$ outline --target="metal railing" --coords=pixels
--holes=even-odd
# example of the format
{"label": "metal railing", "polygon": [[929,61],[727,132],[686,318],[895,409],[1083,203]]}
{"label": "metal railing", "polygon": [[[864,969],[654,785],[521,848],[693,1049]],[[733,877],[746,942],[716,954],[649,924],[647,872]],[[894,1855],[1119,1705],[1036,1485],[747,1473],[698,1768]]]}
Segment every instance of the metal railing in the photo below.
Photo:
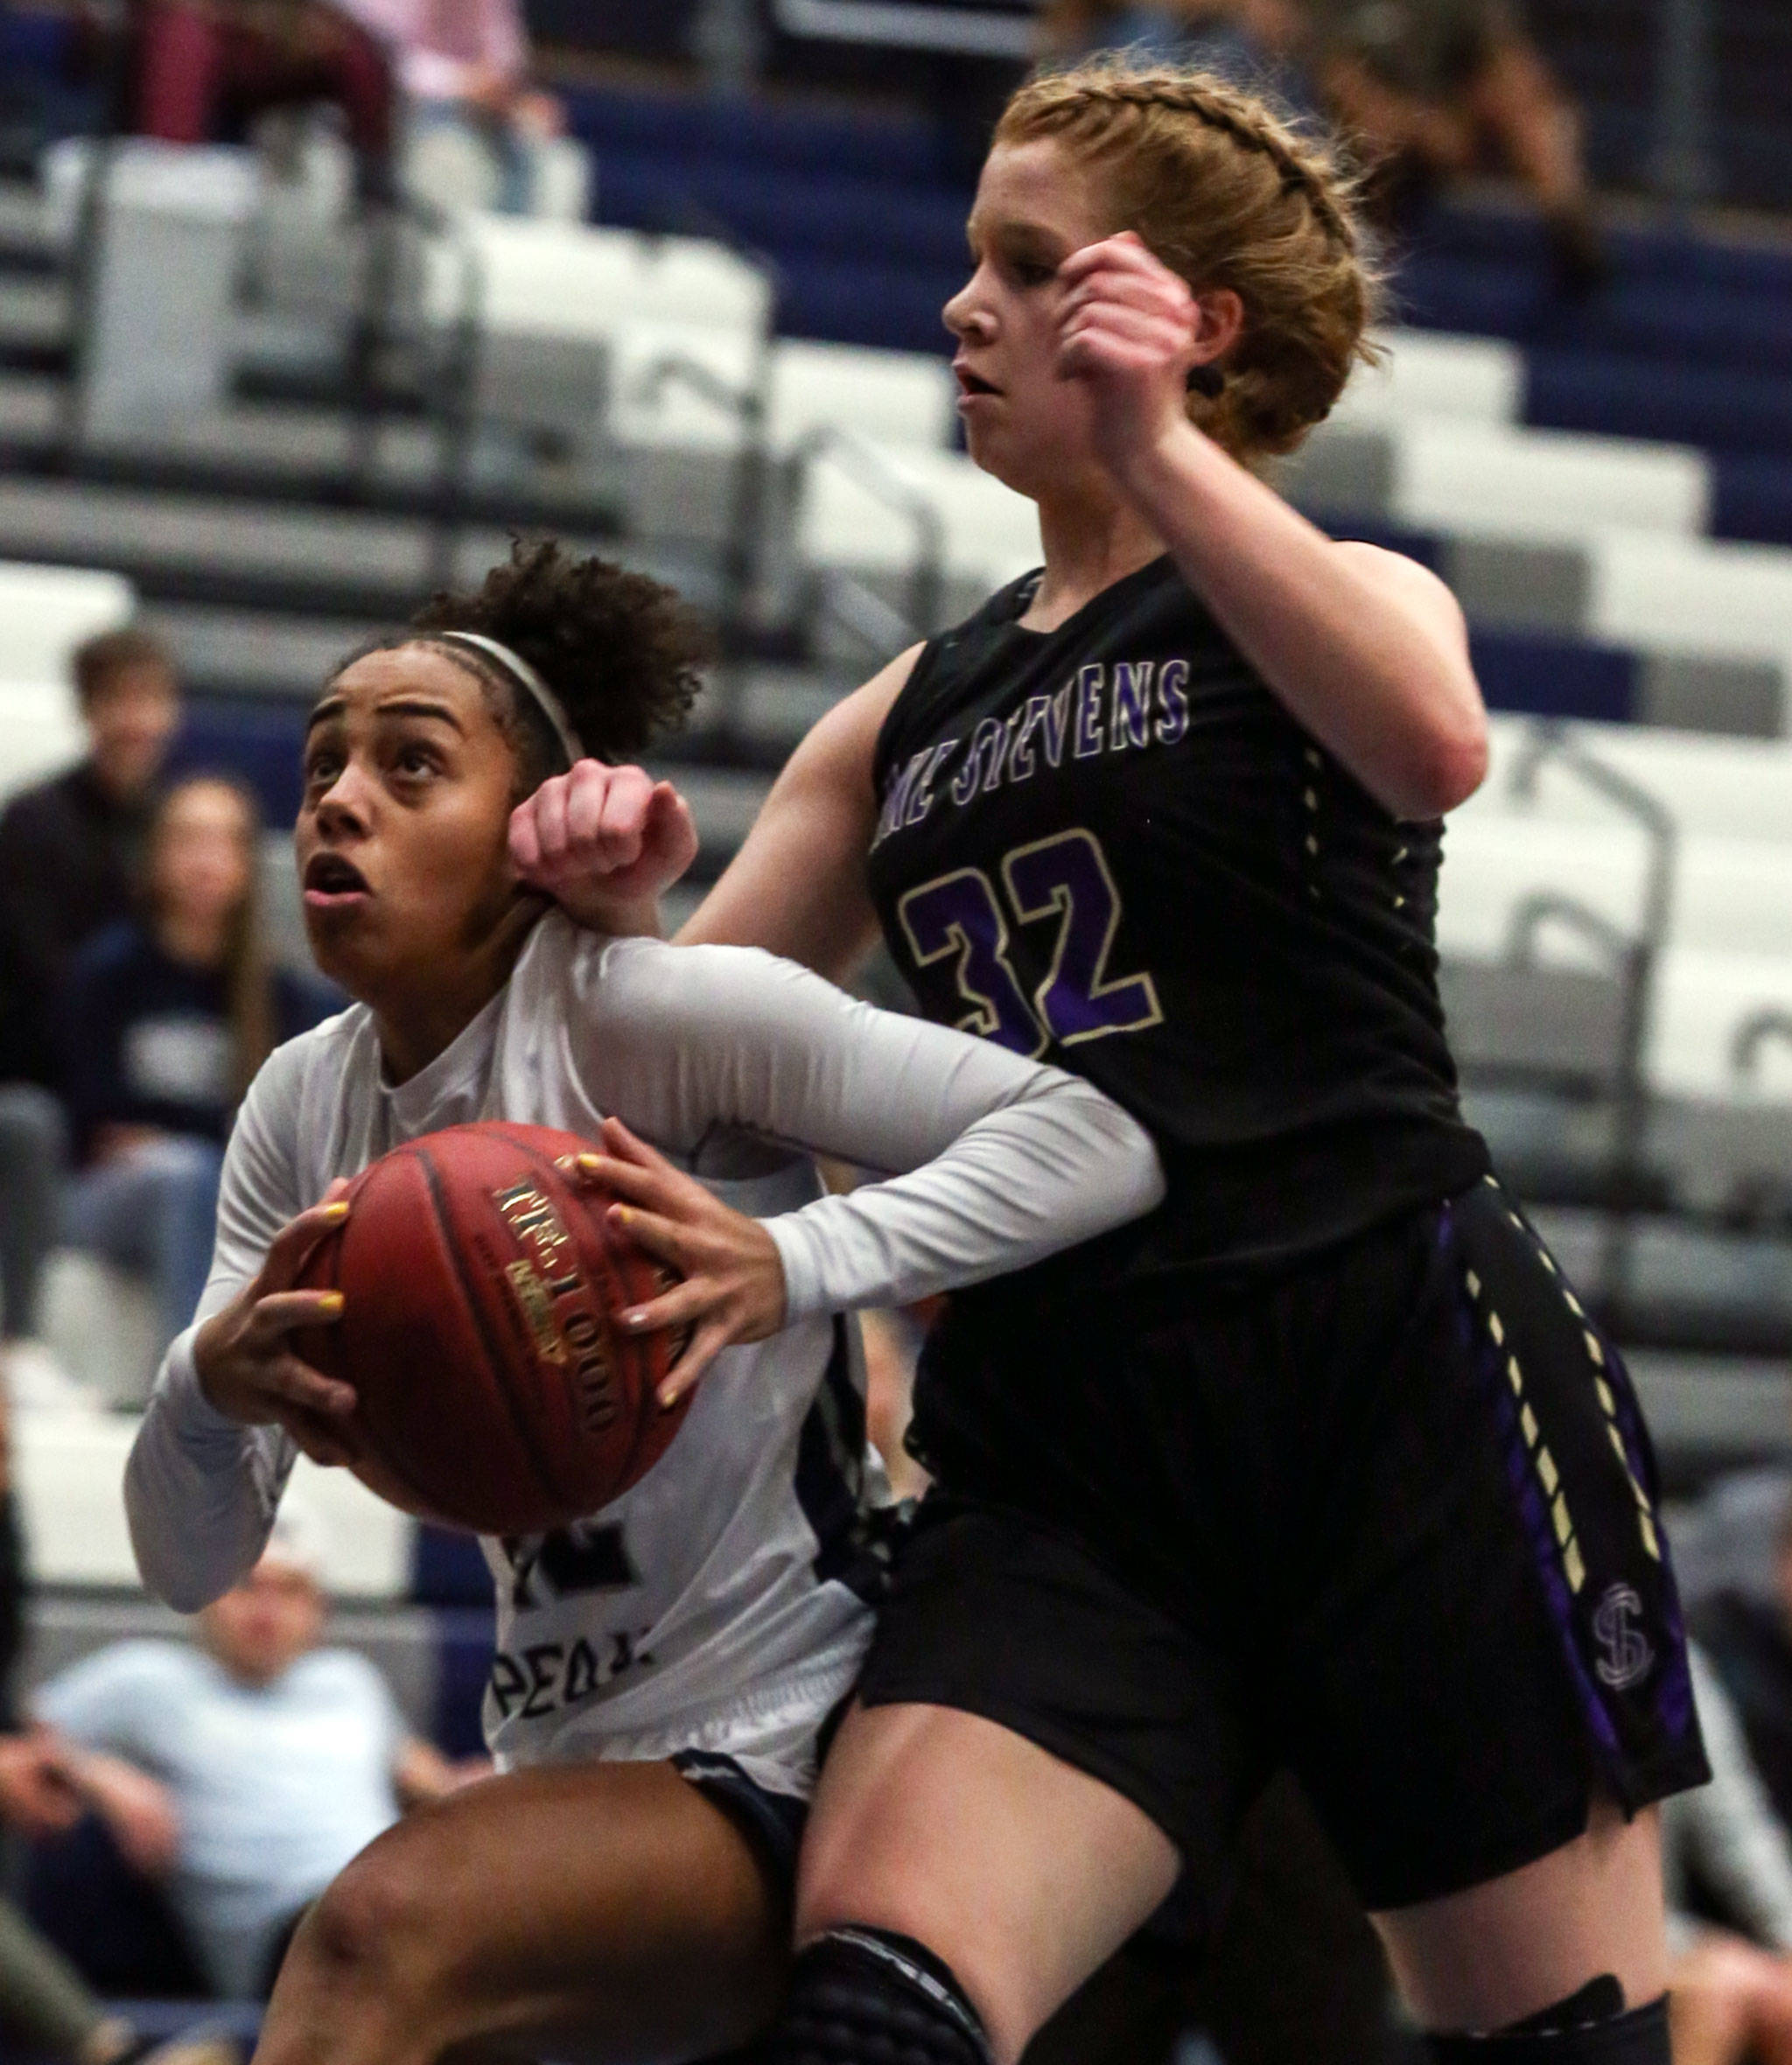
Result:
{"label": "metal railing", "polygon": [[1730,1058],[1732,1075],[1739,1083],[1751,1084],[1759,1074],[1763,1049],[1778,1041],[1792,1046],[1792,1012],[1774,1005],[1753,1012],[1740,1024],[1732,1036]]}
{"label": "metal railing", "polygon": [[1621,1315],[1630,1288],[1636,1202],[1644,1191],[1651,1096],[1645,1068],[1645,1052],[1657,972],[1668,934],[1678,845],[1678,825],[1661,799],[1591,751],[1576,731],[1559,720],[1540,720],[1528,727],[1509,775],[1509,792],[1520,800],[1532,798],[1544,767],[1557,765],[1637,824],[1648,841],[1648,858],[1636,928],[1628,934],[1564,896],[1539,896],[1519,907],[1528,939],[1545,919],[1568,919],[1613,956],[1622,988],[1622,1006],[1611,1076],[1612,1122],[1606,1183],[1609,1197],[1601,1272],[1605,1303],[1613,1315]]}
{"label": "metal railing", "polygon": [[940,627],[943,615],[946,543],[944,522],[934,500],[886,463],[876,448],[849,430],[831,424],[817,424],[803,434],[782,463],[786,507],[796,509],[809,472],[820,464],[836,466],[855,485],[913,527],[916,548],[907,577],[904,607],[896,611],[850,576],[835,574],[828,585],[836,592],[821,598],[833,606],[835,616],[851,627],[856,610],[858,620],[878,621],[878,607],[866,612],[855,597],[840,608],[841,596],[851,588],[881,609],[888,626],[877,642],[890,635],[900,640],[889,650],[928,636]]}

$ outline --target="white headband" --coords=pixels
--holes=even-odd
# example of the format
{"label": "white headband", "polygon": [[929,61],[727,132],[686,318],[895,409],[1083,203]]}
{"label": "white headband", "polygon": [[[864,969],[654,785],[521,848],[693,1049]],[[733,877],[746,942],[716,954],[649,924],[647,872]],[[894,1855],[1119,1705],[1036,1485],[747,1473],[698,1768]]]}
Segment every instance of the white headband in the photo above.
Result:
{"label": "white headband", "polygon": [[530,697],[548,722],[564,756],[566,771],[586,754],[563,704],[533,667],[522,656],[501,642],[480,634],[458,629],[425,634],[443,641],[459,644],[478,649],[497,662]]}

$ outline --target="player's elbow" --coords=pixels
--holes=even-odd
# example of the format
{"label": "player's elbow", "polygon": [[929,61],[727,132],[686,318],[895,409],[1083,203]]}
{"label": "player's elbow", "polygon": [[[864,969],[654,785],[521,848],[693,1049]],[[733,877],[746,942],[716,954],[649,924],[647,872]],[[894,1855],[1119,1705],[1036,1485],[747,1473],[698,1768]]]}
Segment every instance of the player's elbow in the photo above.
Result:
{"label": "player's elbow", "polygon": [[178,1613],[191,1614],[204,1609],[229,1589],[234,1578],[215,1581],[214,1573],[195,1563],[190,1544],[155,1513],[145,1508],[130,1477],[126,1478],[125,1500],[129,1532],[133,1555],[144,1589],[155,1599]]}
{"label": "player's elbow", "polygon": [[138,1549],[135,1558],[144,1590],[160,1603],[182,1614],[195,1614],[214,1603],[226,1587],[211,1586],[192,1574]]}
{"label": "player's elbow", "polygon": [[214,1602],[228,1586],[207,1583],[205,1576],[182,1565],[180,1559],[162,1553],[138,1540],[133,1530],[133,1548],[139,1575],[145,1591],[162,1604],[182,1614],[194,1614]]}
{"label": "player's elbow", "polygon": [[1382,800],[1402,820],[1420,821],[1440,817],[1460,806],[1478,789],[1488,772],[1489,744],[1487,718],[1477,696],[1457,710],[1432,714],[1408,741],[1396,781]]}
{"label": "player's elbow", "polygon": [[1120,1205],[1116,1222],[1121,1223],[1144,1215],[1162,1202],[1168,1187],[1158,1151],[1150,1133],[1128,1114],[1115,1106],[1116,1156],[1125,1170],[1123,1182],[1116,1186]]}

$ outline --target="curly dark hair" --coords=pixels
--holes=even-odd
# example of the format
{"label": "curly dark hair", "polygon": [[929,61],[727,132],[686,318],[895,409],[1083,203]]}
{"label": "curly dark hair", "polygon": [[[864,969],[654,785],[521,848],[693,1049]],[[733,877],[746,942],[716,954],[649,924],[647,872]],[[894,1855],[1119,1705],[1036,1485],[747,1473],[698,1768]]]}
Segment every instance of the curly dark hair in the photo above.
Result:
{"label": "curly dark hair", "polygon": [[[450,630],[480,634],[512,648],[535,668],[563,704],[578,739],[594,757],[608,760],[631,756],[683,723],[701,688],[700,668],[712,655],[711,640],[692,611],[670,587],[598,557],[579,558],[553,538],[514,541],[508,561],[492,569],[475,592],[438,592],[416,612],[404,631],[368,649],[388,649]],[[522,787],[533,788],[559,764],[549,728],[498,664],[464,647],[446,643],[438,649],[479,677],[494,699],[494,711],[517,751]]]}

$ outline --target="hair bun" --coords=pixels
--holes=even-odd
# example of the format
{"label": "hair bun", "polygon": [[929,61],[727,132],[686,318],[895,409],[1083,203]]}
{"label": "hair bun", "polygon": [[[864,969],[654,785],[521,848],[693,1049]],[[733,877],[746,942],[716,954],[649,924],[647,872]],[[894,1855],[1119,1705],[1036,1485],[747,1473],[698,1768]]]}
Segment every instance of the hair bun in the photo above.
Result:
{"label": "hair bun", "polygon": [[508,561],[492,570],[474,593],[438,592],[412,617],[412,633],[459,631],[493,639],[520,655],[554,691],[585,751],[609,761],[628,759],[684,722],[702,685],[701,669],[712,653],[712,641],[692,611],[671,587],[599,557],[579,557],[551,537],[514,541]]}

